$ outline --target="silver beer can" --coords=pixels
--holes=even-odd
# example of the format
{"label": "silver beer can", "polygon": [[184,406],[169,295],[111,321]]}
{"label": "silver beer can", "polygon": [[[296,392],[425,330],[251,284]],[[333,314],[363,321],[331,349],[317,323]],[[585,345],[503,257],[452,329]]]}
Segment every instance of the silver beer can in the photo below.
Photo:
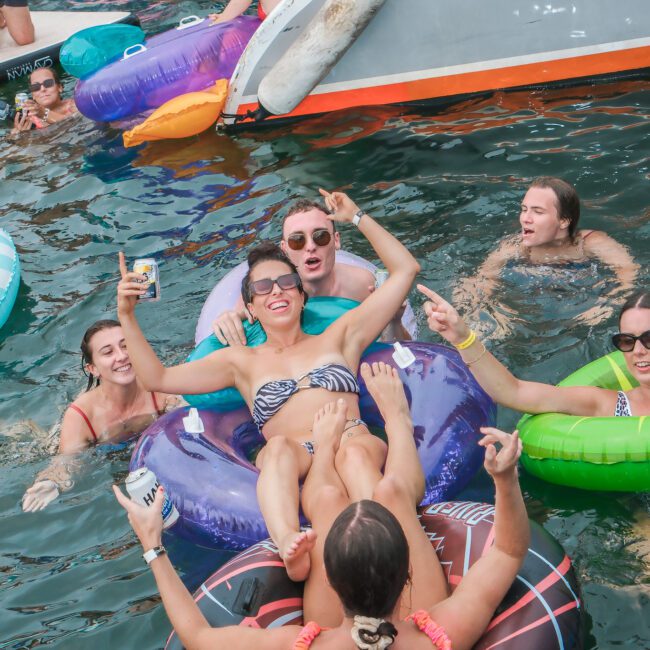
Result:
{"label": "silver beer can", "polygon": [[29,94],[24,92],[20,92],[15,95],[15,107],[16,111],[22,111],[24,107],[25,102],[29,100],[30,98]]}
{"label": "silver beer can", "polygon": [[389,272],[386,270],[379,270],[379,269],[375,271],[375,288],[377,289],[382,286],[389,276]]}
{"label": "silver beer can", "polygon": [[142,281],[145,285],[146,289],[145,293],[137,298],[141,301],[156,301],[160,300],[160,285],[159,270],[157,262],[152,258],[143,258],[135,260],[133,270],[136,273],[144,275],[146,279]]}
{"label": "silver beer can", "polygon": [[[153,504],[157,490],[160,485],[154,473],[146,467],[130,472],[125,481],[125,486],[131,500],[148,507]],[[166,529],[173,525],[178,520],[179,514],[173,503],[165,492],[164,502],[162,510],[163,524],[163,529]]]}

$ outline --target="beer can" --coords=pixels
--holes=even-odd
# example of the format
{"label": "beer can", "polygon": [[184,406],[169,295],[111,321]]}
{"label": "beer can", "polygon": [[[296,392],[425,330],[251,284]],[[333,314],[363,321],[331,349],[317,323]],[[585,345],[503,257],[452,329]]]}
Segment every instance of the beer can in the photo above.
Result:
{"label": "beer can", "polygon": [[156,301],[160,300],[160,286],[159,271],[157,263],[153,258],[144,258],[135,260],[133,270],[136,273],[144,275],[146,279],[142,281],[145,285],[146,289],[145,293],[137,298],[141,301]]}
{"label": "beer can", "polygon": [[29,94],[24,92],[20,92],[15,95],[15,107],[16,111],[22,111],[24,107],[25,102],[29,100],[30,98]]}
{"label": "beer can", "polygon": [[377,270],[375,273],[375,288],[378,289],[387,280],[389,276],[389,272],[385,270]]}
{"label": "beer can", "polygon": [[[153,504],[159,483],[154,473],[146,467],[130,472],[126,479],[125,486],[131,500],[149,507]],[[162,510],[163,524],[163,529],[167,529],[177,521],[179,514],[173,503],[165,492],[164,502]]]}

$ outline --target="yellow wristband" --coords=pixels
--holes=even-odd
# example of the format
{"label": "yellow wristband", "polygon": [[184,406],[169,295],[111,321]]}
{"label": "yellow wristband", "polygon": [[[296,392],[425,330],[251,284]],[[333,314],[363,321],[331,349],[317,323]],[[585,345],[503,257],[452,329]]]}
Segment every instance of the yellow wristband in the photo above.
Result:
{"label": "yellow wristband", "polygon": [[459,344],[455,345],[457,350],[464,350],[468,348],[475,342],[477,338],[476,333],[472,330],[470,330],[470,333],[466,339]]}

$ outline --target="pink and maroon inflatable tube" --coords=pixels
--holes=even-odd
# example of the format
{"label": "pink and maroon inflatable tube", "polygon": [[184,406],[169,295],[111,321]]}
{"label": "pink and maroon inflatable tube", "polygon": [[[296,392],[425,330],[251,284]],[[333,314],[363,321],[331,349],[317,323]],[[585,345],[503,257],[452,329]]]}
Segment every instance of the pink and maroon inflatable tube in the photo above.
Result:
{"label": "pink and maroon inflatable tube", "polygon": [[[183,418],[188,413],[186,407],[163,416],[143,433],[133,453],[130,470],[146,466],[154,472],[179,510],[180,520],[170,531],[203,546],[234,550],[243,549],[269,536],[257,504],[256,487],[258,472],[250,458],[265,443],[246,408],[221,413],[209,408],[198,410],[205,429],[204,434],[191,434],[184,431]],[[478,445],[479,427],[493,424],[496,410],[493,402],[479,386],[455,350],[440,345],[415,342],[403,342],[415,354],[416,362],[399,373],[405,386],[414,425],[414,436],[426,478],[425,505],[453,497],[468,483],[482,463],[483,448]],[[383,421],[360,376],[360,415],[372,430],[383,429]],[[381,345],[364,355],[363,362],[384,361],[392,365],[392,346]]]}
{"label": "pink and maroon inflatable tube", "polygon": [[[529,550],[515,580],[473,650],[580,650],[583,642],[580,614],[581,610],[578,583],[570,560],[558,542],[538,524],[531,522],[531,538]],[[212,628],[236,625],[265,628],[272,628],[284,625],[303,625],[303,584],[290,581],[272,540],[265,540],[238,555],[216,571],[194,592],[194,599]],[[420,510],[421,523],[436,549],[451,590],[455,589],[467,571],[492,545],[494,537],[494,505],[469,502],[438,503]],[[165,650],[180,650],[182,645],[177,635],[172,631]]]}
{"label": "pink and maroon inflatable tube", "polygon": [[260,23],[256,17],[242,16],[230,21],[212,25],[208,19],[189,23],[150,38],[143,44],[146,49],[140,50],[134,45],[133,53],[99,70],[89,77],[78,82],[75,92],[75,103],[82,114],[95,121],[109,121],[121,119],[158,107],[174,97],[187,93],[206,89],[220,79],[230,79],[241,55]]}

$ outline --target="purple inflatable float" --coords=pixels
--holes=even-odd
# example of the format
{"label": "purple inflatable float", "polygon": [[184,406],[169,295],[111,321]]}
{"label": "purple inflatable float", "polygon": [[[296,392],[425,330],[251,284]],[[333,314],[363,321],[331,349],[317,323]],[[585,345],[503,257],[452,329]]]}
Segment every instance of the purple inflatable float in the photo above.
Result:
{"label": "purple inflatable float", "polygon": [[219,79],[230,79],[241,55],[260,22],[256,17],[242,16],[228,22],[213,24],[207,19],[191,16],[181,21],[178,27],[147,39],[144,45],[134,45],[126,50],[123,58],[99,70],[94,74],[78,83],[75,92],[75,102],[79,110],[87,117],[96,121],[111,121],[125,118],[160,106],[170,99],[186,93],[202,90],[211,86]]}
{"label": "purple inflatable float", "polygon": [[[188,409],[180,409],[161,418],[143,433],[134,451],[130,465],[131,471],[145,465],[153,471],[164,486],[180,512],[180,520],[171,530],[178,535],[203,546],[235,550],[244,549],[268,536],[257,502],[256,493],[257,471],[250,459],[264,442],[246,407],[225,413],[203,408],[199,412],[205,430],[203,434],[186,433],[183,422]],[[400,373],[407,393],[414,425],[414,434],[427,483],[424,505],[451,498],[467,484],[482,463],[482,448],[477,445],[479,427],[494,423],[495,405],[478,385],[456,351],[440,345],[406,341],[417,361]],[[360,402],[361,416],[372,429],[383,429],[383,420],[359,376],[361,389]],[[384,361],[392,365],[392,346],[382,346],[363,356],[363,362]]]}

